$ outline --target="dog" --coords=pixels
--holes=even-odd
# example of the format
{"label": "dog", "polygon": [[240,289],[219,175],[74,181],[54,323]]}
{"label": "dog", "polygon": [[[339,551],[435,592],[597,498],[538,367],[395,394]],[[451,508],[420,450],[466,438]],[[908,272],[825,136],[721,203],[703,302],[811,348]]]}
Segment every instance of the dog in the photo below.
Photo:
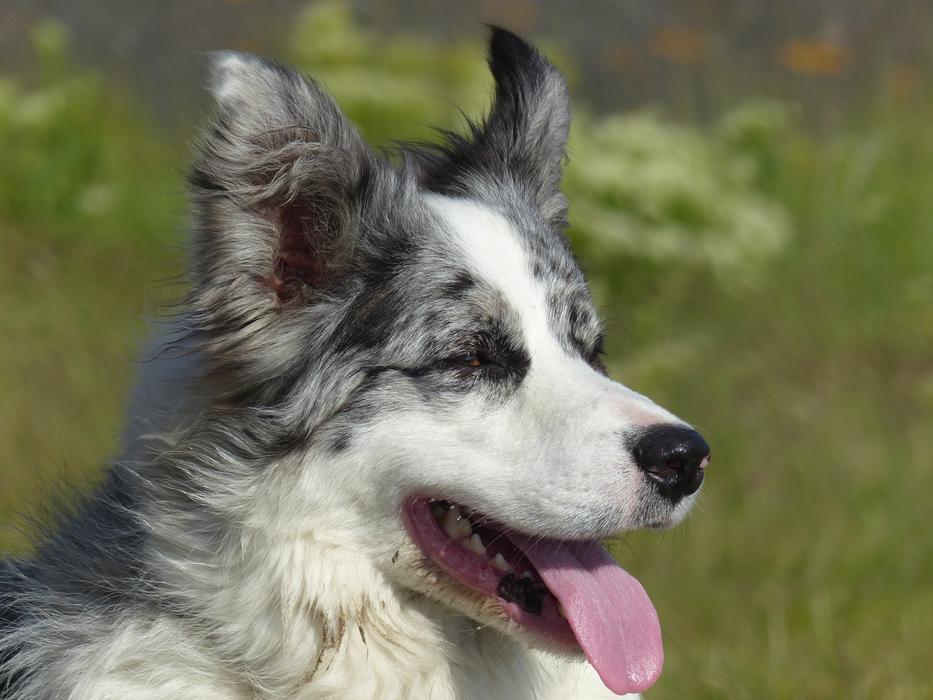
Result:
{"label": "dog", "polygon": [[217,112],[199,140],[191,173],[191,291],[186,305],[139,371],[120,452],[100,486],[57,520],[30,557],[0,566],[0,695],[9,699],[322,698],[595,698],[642,692],[656,681],[664,661],[657,613],[642,587],[597,542],[627,529],[668,527],[679,522],[695,502],[709,459],[709,445],[686,422],[608,377],[601,359],[603,332],[590,293],[565,237],[567,203],[560,189],[570,120],[567,86],[559,71],[529,44],[503,29],[491,29],[488,56],[496,90],[487,116],[437,145],[403,145],[393,153],[373,151],[320,85],[283,66],[236,52],[215,55],[210,83]]}

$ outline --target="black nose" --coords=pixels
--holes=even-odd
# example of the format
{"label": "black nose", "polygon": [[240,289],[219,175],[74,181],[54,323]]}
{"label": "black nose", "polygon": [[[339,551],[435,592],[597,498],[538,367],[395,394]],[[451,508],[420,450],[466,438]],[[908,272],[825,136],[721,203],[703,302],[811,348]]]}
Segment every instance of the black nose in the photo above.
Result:
{"label": "black nose", "polygon": [[661,424],[643,429],[633,436],[630,447],[636,463],[656,485],[660,493],[674,503],[698,490],[703,480],[705,468],[709,461],[710,451],[709,445],[697,431],[684,426]]}

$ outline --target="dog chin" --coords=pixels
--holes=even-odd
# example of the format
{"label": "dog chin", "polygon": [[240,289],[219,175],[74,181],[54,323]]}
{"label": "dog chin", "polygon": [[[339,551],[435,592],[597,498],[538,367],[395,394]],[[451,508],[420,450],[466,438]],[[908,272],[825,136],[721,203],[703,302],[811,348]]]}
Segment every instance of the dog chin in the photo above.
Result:
{"label": "dog chin", "polygon": [[639,493],[633,503],[633,507],[621,527],[598,539],[609,540],[633,531],[646,529],[655,530],[665,530],[673,528],[682,523],[691,512],[703,488],[673,503],[663,498],[647,484]]}

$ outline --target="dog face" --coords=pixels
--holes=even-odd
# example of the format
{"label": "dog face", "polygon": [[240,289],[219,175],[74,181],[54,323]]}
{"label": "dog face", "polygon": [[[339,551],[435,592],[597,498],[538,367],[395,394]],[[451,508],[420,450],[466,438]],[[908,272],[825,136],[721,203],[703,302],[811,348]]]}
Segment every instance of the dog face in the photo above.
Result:
{"label": "dog face", "polygon": [[[495,101],[485,121],[437,148],[408,149],[394,162],[372,152],[322,89],[285,68],[239,54],[223,54],[216,60],[213,88],[220,111],[204,137],[192,179],[195,234],[191,328],[205,365],[204,382],[223,410],[243,411],[262,423],[266,448],[296,466],[287,513],[340,509],[338,537],[375,561],[393,580],[530,642],[569,647],[596,615],[579,607],[560,578],[568,569],[593,572],[607,564],[580,548],[625,529],[672,526],[690,509],[701,481],[709,450],[697,433],[649,399],[608,378],[600,360],[603,333],[589,291],[564,234],[566,205],[559,188],[570,116],[566,87],[561,75],[525,42],[497,29],[490,44],[490,65],[496,81]],[[599,671],[617,662],[595,659],[605,652],[580,643]],[[652,675],[632,662],[623,665],[628,676]],[[542,552],[541,541],[553,542],[554,552]]]}

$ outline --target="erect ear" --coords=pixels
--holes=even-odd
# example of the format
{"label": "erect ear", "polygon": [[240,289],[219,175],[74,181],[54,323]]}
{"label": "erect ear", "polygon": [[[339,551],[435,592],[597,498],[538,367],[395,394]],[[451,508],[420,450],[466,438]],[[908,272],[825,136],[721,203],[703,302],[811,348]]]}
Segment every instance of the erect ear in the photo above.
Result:
{"label": "erect ear", "polygon": [[473,126],[469,138],[450,135],[444,164],[435,161],[427,166],[429,180],[445,180],[455,188],[464,189],[470,176],[478,171],[497,177],[504,173],[525,193],[530,196],[547,219],[562,219],[566,204],[560,190],[571,117],[569,94],[564,76],[533,47],[507,30],[492,26],[488,50],[488,64],[495,80],[494,100],[488,116],[481,124]]}
{"label": "erect ear", "polygon": [[515,35],[501,28],[492,27],[489,45],[489,66],[496,82],[494,103],[478,139],[487,141],[491,149],[503,159],[508,168],[537,187],[539,196],[545,200],[560,188],[571,116],[569,96],[565,79],[558,70],[530,45]]}
{"label": "erect ear", "polygon": [[194,226],[194,285],[214,300],[236,301],[253,316],[264,307],[299,304],[330,283],[352,248],[359,203],[375,161],[370,149],[322,88],[293,71],[249,55],[228,52],[213,55],[210,89],[218,103],[218,114],[202,138],[191,177]]}

